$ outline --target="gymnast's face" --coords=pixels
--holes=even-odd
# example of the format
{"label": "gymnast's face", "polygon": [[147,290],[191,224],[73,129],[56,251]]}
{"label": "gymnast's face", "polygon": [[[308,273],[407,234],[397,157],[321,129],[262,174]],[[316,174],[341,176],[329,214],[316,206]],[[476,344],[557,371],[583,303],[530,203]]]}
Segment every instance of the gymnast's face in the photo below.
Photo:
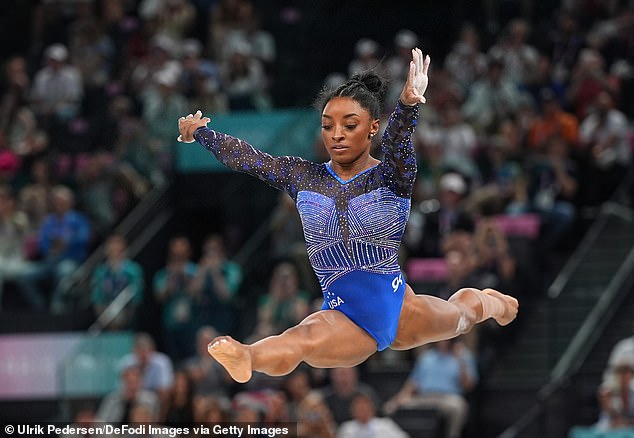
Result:
{"label": "gymnast's face", "polygon": [[361,159],[369,157],[371,146],[371,135],[375,134],[379,127],[379,120],[371,117],[370,113],[355,100],[349,97],[334,97],[325,106],[322,113],[322,139],[332,162],[343,165],[353,164]]}

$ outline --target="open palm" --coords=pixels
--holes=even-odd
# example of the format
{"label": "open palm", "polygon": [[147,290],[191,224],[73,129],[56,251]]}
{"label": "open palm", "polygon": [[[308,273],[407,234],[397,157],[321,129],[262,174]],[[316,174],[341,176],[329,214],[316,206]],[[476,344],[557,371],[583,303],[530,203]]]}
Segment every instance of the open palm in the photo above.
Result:
{"label": "open palm", "polygon": [[424,94],[428,85],[428,70],[431,61],[429,55],[423,56],[422,51],[417,48],[412,50],[412,55],[413,59],[410,63],[409,73],[401,95],[401,101],[406,105],[414,105],[418,103],[425,103],[426,101]]}

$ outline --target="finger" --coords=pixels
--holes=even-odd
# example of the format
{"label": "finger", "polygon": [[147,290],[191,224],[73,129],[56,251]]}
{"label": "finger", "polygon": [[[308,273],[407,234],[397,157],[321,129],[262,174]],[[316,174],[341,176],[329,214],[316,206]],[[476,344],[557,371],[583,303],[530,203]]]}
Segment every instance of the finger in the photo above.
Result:
{"label": "finger", "polygon": [[206,124],[211,122],[211,119],[208,117],[205,117],[201,120]]}
{"label": "finger", "polygon": [[416,73],[416,65],[414,61],[411,61],[408,75],[407,79],[407,83],[410,83],[413,79]]}
{"label": "finger", "polygon": [[417,74],[421,72],[423,67],[421,60],[422,60],[421,56],[421,52],[422,53],[418,47],[417,46],[414,50],[414,57],[416,60],[416,72]]}
{"label": "finger", "polygon": [[431,59],[429,55],[427,55],[424,60],[423,67],[423,74],[427,75],[428,71],[431,61]]}
{"label": "finger", "polygon": [[186,118],[189,119],[193,118],[193,116],[190,112],[190,114],[188,114]]}
{"label": "finger", "polygon": [[197,119],[201,119],[202,118],[202,114],[201,110],[197,110],[195,114],[195,118]]}
{"label": "finger", "polygon": [[180,135],[177,137],[177,141],[179,142],[183,142],[182,135]]}

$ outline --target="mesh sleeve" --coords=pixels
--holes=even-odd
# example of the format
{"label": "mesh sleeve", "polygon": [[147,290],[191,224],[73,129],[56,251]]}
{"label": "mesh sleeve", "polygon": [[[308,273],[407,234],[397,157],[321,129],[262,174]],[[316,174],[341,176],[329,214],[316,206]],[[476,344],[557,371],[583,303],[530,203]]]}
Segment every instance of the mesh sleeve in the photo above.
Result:
{"label": "mesh sleeve", "polygon": [[412,141],[412,135],[416,127],[418,116],[418,105],[412,106],[406,106],[399,101],[389,120],[381,141],[381,150],[384,156],[384,177],[387,183],[387,187],[398,196],[405,197],[411,197],[417,170],[416,156]]}
{"label": "mesh sleeve", "polygon": [[287,191],[294,199],[296,194],[295,182],[304,167],[309,166],[309,162],[298,157],[285,156],[274,157],[269,154],[255,148],[245,141],[223,133],[217,132],[202,126],[195,131],[194,137],[200,144],[213,153],[222,164],[233,170],[245,173],[256,177],[277,189]]}

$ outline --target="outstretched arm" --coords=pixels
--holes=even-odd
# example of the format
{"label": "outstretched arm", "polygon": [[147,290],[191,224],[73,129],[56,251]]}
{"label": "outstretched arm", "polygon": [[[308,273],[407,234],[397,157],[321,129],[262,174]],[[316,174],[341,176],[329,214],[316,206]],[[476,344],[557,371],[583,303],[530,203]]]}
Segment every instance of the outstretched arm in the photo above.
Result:
{"label": "outstretched arm", "polygon": [[412,136],[418,117],[418,104],[426,102],[424,94],[428,84],[428,71],[430,63],[430,56],[424,57],[420,49],[413,49],[408,76],[396,108],[390,117],[382,139],[381,148],[384,155],[384,162],[386,166],[387,180],[391,182],[390,189],[399,196],[409,197],[412,191],[417,169],[414,147],[412,143]]}
{"label": "outstretched arm", "polygon": [[178,122],[180,134],[177,141],[188,143],[197,141],[207,149],[212,152],[221,163],[233,170],[246,173],[256,177],[274,187],[288,192],[293,196],[292,191],[294,176],[300,173],[302,167],[308,165],[307,161],[297,157],[284,156],[280,157],[274,157],[253,147],[248,143],[232,136],[209,129],[207,125],[211,120],[207,117],[203,117],[201,111],[197,111],[195,114],[180,118]]}

